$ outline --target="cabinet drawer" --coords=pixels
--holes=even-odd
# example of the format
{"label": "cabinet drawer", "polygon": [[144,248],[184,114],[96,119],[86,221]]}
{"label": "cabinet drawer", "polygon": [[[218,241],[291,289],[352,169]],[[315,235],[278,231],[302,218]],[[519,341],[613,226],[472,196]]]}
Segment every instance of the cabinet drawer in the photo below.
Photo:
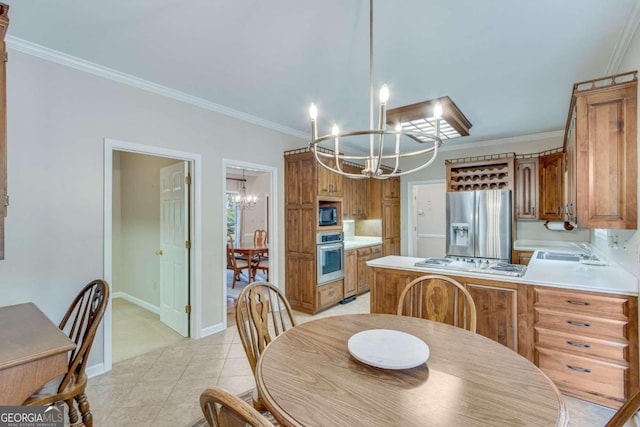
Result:
{"label": "cabinet drawer", "polygon": [[625,362],[628,349],[628,343],[598,339],[586,336],[551,330],[535,327],[535,342],[536,346],[548,348],[554,348],[564,352],[569,352],[583,355],[609,359],[616,361]]}
{"label": "cabinet drawer", "polygon": [[378,246],[373,246],[370,248],[371,258],[371,259],[378,258],[382,256],[382,245],[376,245]]}
{"label": "cabinet drawer", "polygon": [[628,368],[623,365],[601,361],[536,347],[535,354],[536,363],[551,379],[560,389],[569,388],[620,400],[625,400],[625,375]]}
{"label": "cabinet drawer", "polygon": [[549,289],[545,289],[535,288],[536,296],[536,306],[543,306],[549,308],[553,307],[558,309],[592,314],[596,313],[600,313],[607,317],[612,317],[617,318],[628,315],[629,310],[628,306],[629,302],[628,298],[622,297],[598,295],[593,294],[573,292],[565,290]]}
{"label": "cabinet drawer", "polygon": [[319,307],[325,307],[331,305],[340,301],[344,298],[343,295],[343,282],[341,279],[340,281],[329,283],[331,284],[322,285],[318,287],[318,291]]}
{"label": "cabinet drawer", "polygon": [[358,248],[357,250],[357,253],[358,257],[368,257],[371,253],[371,247],[366,247],[362,248]]}
{"label": "cabinet drawer", "polygon": [[590,316],[580,313],[558,312],[535,307],[535,321],[536,326],[559,331],[566,331],[574,334],[578,334],[588,336],[604,336],[622,340],[627,338],[627,321],[612,319],[608,319]]}

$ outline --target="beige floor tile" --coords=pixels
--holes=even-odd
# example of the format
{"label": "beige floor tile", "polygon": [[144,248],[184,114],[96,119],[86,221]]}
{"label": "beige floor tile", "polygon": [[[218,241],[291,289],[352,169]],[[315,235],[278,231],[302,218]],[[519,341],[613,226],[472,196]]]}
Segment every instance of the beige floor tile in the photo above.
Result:
{"label": "beige floor tile", "polygon": [[176,405],[168,404],[162,407],[153,423],[153,427],[191,427],[194,422],[203,417],[199,404],[199,397],[194,401],[189,401],[189,402]]}
{"label": "beige floor tile", "polygon": [[220,376],[221,377],[240,376],[253,375],[250,365],[246,356],[242,357],[234,358],[227,358],[224,365],[224,368]]}
{"label": "beige floor tile", "polygon": [[232,358],[246,357],[246,353],[244,348],[242,344],[240,343],[235,343],[231,345],[231,346],[227,357]]}
{"label": "beige floor tile", "polygon": [[226,344],[204,344],[199,346],[196,350],[192,357],[192,361],[219,359],[225,359],[227,356],[232,345],[228,343]]}
{"label": "beige floor tile", "polygon": [[246,375],[244,376],[236,376],[220,377],[216,385],[218,387],[220,387],[234,394],[239,394],[256,387],[254,375]]}
{"label": "beige floor tile", "polygon": [[179,405],[187,403],[198,403],[200,394],[206,389],[215,386],[218,381],[218,376],[210,377],[203,377],[205,376],[197,378],[181,378],[179,382],[174,387],[166,402],[166,405]]}
{"label": "beige floor tile", "polygon": [[183,374],[182,378],[216,377],[220,376],[221,373],[225,364],[225,359],[214,359],[212,360],[206,360],[192,361],[186,368]]}
{"label": "beige floor tile", "polygon": [[176,381],[170,380],[160,380],[156,381],[152,381],[142,382],[135,385],[130,389],[127,400],[124,406],[128,407],[145,406],[162,406],[167,400],[176,384]]}
{"label": "beige floor tile", "polygon": [[186,367],[185,365],[174,365],[170,363],[164,363],[160,364],[155,364],[145,372],[141,379],[145,381],[163,380],[177,382],[185,371]]}
{"label": "beige floor tile", "polygon": [[[129,426],[144,427],[153,426],[154,421],[162,408],[162,406],[156,406],[126,407],[122,407],[115,410],[105,419],[104,427]],[[175,427],[182,427],[181,424]]]}

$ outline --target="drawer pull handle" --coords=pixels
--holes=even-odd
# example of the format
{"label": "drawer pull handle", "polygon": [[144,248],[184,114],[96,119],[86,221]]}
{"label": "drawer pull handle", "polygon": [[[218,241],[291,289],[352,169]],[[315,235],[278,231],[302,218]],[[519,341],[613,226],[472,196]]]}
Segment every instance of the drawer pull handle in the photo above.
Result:
{"label": "drawer pull handle", "polygon": [[591,304],[588,302],[579,301],[567,299],[566,302],[570,304],[577,305],[588,306]]}
{"label": "drawer pull handle", "polygon": [[566,320],[566,323],[575,326],[586,327],[590,327],[590,323],[573,321],[571,320]]}
{"label": "drawer pull handle", "polygon": [[576,343],[570,340],[568,340],[565,342],[569,345],[581,348],[587,348],[587,349],[591,347],[590,344],[588,344]]}
{"label": "drawer pull handle", "polygon": [[591,370],[589,369],[577,367],[572,366],[567,364],[566,367],[572,370],[583,373],[591,373]]}

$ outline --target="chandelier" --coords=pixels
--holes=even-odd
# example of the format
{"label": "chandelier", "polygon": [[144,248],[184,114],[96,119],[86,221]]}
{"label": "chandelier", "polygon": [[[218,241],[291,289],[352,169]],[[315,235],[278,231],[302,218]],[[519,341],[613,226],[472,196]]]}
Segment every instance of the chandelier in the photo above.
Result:
{"label": "chandelier", "polygon": [[[468,129],[471,125],[448,97],[409,106],[419,108],[420,117],[412,117],[405,121],[402,113],[404,106],[390,111],[387,118],[387,104],[389,97],[389,89],[386,84],[381,87],[379,94],[378,127],[374,129],[373,53],[373,0],[370,0],[369,29],[369,104],[369,129],[342,133],[335,123],[330,133],[319,137],[317,128],[318,110],[313,102],[309,110],[312,137],[309,147],[319,165],[335,173],[354,179],[372,178],[383,179],[408,174],[425,168],[434,162],[444,139],[468,134]],[[368,136],[368,146],[360,146],[360,153],[365,150],[367,155],[359,154],[348,155],[341,152],[341,140],[353,141]],[[443,106],[440,99],[445,99],[456,108],[446,113],[462,116],[459,121],[464,125],[458,129],[443,118]],[[403,171],[399,170],[400,159],[411,157],[418,158],[422,161],[417,167]],[[342,161],[365,164],[360,174],[345,172],[342,168]],[[394,140],[391,153],[385,151],[385,138]],[[407,146],[406,140],[411,144],[418,144],[418,148],[403,152],[402,148]],[[333,147],[331,149],[321,146],[321,142]],[[392,164],[392,167],[384,167],[383,162]],[[392,129],[387,128],[388,124],[394,125]],[[403,138],[404,147],[401,147],[401,138]]]}
{"label": "chandelier", "polygon": [[230,205],[238,208],[242,210],[251,209],[256,206],[257,200],[257,196],[253,195],[247,195],[245,183],[246,182],[245,175],[245,171],[243,168],[242,173],[242,179],[234,178],[227,178],[234,180],[241,181],[242,185],[239,193],[233,197],[230,202]]}

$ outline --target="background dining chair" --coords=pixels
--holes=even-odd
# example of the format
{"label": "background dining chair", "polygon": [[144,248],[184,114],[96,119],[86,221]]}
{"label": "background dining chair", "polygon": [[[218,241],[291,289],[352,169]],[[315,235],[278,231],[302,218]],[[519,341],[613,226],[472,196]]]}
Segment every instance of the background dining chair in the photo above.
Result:
{"label": "background dining chair", "polygon": [[253,241],[254,247],[265,247],[267,243],[267,234],[266,230],[262,229],[255,229],[254,234]]}
{"label": "background dining chair", "polygon": [[[457,281],[448,277],[439,275],[426,275],[417,278],[406,285],[399,298],[397,314],[427,319],[449,324],[463,328],[476,333],[476,308],[472,297],[468,291]],[[464,325],[460,327],[461,320]]]}
{"label": "background dining chair", "polygon": [[98,279],[91,282],[84,287],[76,297],[68,309],[59,326],[76,345],[69,358],[69,368],[66,374],[51,381],[22,404],[28,406],[42,406],[61,401],[67,404],[70,424],[74,425],[78,420],[78,414],[74,404],[74,399],[77,403],[82,417],[82,423],[88,427],[93,427],[93,421],[88,400],[85,394],[87,379],[85,372],[86,366],[98,326],[104,314],[109,298],[109,285],[103,280]]}
{"label": "background dining chair", "polygon": [[247,425],[254,427],[273,427],[273,424],[259,412],[244,401],[236,396],[218,387],[213,387],[215,388],[207,389],[200,395],[200,405],[205,418],[210,427],[243,427]]}
{"label": "background dining chair", "polygon": [[638,388],[622,406],[618,410],[613,416],[607,423],[604,427],[623,427],[640,409],[640,388]]}
{"label": "background dining chair", "polygon": [[231,245],[227,244],[227,269],[233,271],[233,277],[232,288],[235,288],[236,281],[240,279],[240,275],[243,270],[247,270],[248,281],[251,282],[252,272],[252,264],[248,260],[244,259],[239,259],[235,257],[233,249]]}
{"label": "background dining chair", "polygon": [[[266,282],[254,282],[243,289],[236,302],[235,312],[236,316],[236,323],[241,340],[251,368],[255,375],[256,366],[260,356],[268,344],[277,336],[296,325],[292,310],[284,294],[273,284]],[[255,389],[253,399],[255,408],[262,411],[264,407]]]}

